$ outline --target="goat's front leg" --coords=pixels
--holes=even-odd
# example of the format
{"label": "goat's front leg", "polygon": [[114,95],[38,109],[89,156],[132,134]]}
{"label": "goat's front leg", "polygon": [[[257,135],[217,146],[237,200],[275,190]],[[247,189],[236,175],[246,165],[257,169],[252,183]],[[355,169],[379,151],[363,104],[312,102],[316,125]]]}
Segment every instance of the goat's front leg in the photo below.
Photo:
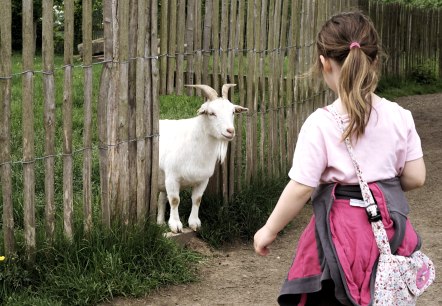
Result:
{"label": "goat's front leg", "polygon": [[165,181],[167,196],[170,206],[170,215],[168,223],[170,230],[175,233],[182,232],[183,228],[179,215],[179,210],[178,210],[180,202],[179,192],[180,190],[180,186],[178,182],[172,179],[170,179]]}
{"label": "goat's front leg", "polygon": [[192,188],[192,207],[190,215],[188,221],[189,226],[192,230],[197,231],[200,227],[201,229],[201,222],[198,216],[199,212],[199,209],[202,198],[202,196],[207,186],[209,179],[206,180],[197,185]]}

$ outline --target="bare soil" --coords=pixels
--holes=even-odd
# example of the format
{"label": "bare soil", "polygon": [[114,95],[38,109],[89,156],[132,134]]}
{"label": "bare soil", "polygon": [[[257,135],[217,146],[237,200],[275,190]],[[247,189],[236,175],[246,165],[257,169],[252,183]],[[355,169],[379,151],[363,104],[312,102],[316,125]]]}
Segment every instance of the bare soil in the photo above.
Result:
{"label": "bare soil", "polygon": [[[305,207],[299,216],[294,220],[292,225],[272,246],[270,255],[266,257],[260,257],[254,253],[252,242],[233,245],[220,250],[212,250],[196,237],[189,241],[187,246],[207,255],[207,259],[199,264],[198,270],[200,281],[193,283],[162,288],[145,297],[137,299],[126,299],[118,298],[107,304],[120,306],[163,305],[201,306],[212,305],[277,305],[276,300],[279,290],[288,270],[295,247],[301,232],[307,223],[311,215],[311,207]],[[424,188],[407,193],[411,208],[410,220],[413,224],[423,239],[423,251],[435,262],[437,275],[442,272],[442,229],[441,225],[442,211],[442,94],[404,97],[396,100],[404,107],[412,111],[418,132],[422,141],[427,169],[427,179]],[[436,281],[425,294],[420,297],[418,304],[424,306],[442,305],[442,283],[441,278],[437,276]]]}

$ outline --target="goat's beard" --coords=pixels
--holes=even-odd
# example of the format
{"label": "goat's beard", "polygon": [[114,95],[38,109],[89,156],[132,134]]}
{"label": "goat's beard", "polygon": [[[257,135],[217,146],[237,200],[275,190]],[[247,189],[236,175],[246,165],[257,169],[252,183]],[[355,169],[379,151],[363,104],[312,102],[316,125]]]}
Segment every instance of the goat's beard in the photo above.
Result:
{"label": "goat's beard", "polygon": [[228,147],[228,141],[220,141],[218,145],[218,159],[222,165],[226,156],[227,151]]}

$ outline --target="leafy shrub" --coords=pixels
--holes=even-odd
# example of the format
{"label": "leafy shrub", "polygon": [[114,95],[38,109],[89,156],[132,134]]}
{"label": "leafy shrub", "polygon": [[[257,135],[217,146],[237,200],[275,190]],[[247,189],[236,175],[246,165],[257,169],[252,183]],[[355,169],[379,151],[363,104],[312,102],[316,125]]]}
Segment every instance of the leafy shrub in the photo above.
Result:
{"label": "leafy shrub", "polygon": [[433,84],[437,81],[437,77],[435,69],[435,64],[432,62],[427,62],[420,64],[414,68],[411,72],[410,78],[418,84],[424,85],[428,85]]}

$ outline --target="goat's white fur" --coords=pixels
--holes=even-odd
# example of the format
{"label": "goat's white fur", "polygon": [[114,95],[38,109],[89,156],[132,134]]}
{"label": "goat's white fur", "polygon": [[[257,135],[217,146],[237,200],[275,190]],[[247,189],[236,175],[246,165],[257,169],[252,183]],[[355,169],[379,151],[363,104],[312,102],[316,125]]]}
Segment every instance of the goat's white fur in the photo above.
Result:
{"label": "goat's white fur", "polygon": [[179,193],[182,188],[192,187],[192,207],[188,222],[190,228],[196,231],[202,226],[198,214],[202,196],[207,186],[209,179],[213,174],[217,160],[223,162],[227,153],[228,143],[235,137],[234,122],[234,114],[249,110],[231,103],[227,98],[228,89],[236,84],[224,84],[222,91],[223,98],[218,97],[217,92],[212,88],[206,85],[186,85],[200,89],[208,99],[200,108],[196,117],[178,120],[160,120],[159,161],[159,190],[157,223],[165,224],[165,210],[167,199],[170,205],[170,216],[168,224],[172,232],[181,232],[183,228],[178,211],[180,200]]}

